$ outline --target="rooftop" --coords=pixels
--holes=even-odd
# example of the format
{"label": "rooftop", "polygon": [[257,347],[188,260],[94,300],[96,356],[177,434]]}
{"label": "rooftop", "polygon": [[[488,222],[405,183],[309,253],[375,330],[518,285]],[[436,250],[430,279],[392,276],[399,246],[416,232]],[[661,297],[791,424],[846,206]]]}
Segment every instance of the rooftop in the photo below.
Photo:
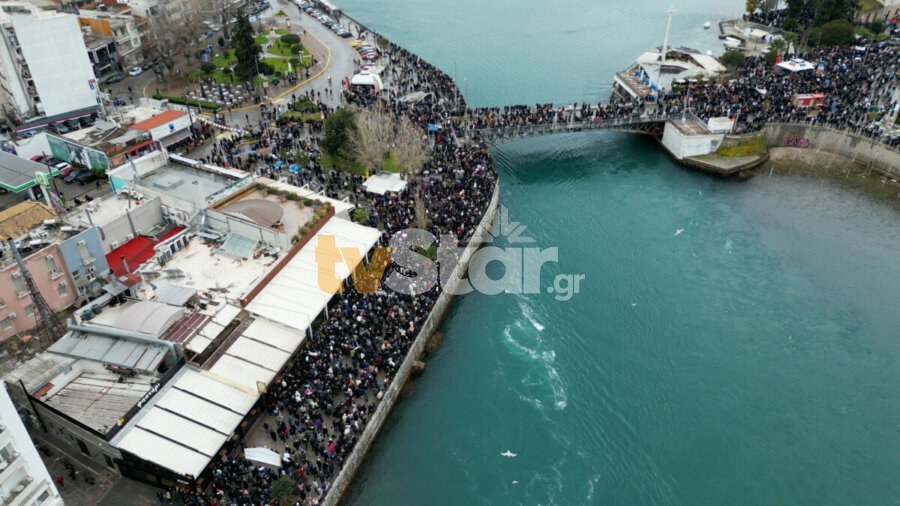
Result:
{"label": "rooftop", "polygon": [[169,196],[187,202],[195,202],[195,192],[199,190],[200,196],[206,199],[220,192],[236,181],[224,175],[198,168],[175,164],[168,164],[140,177],[138,182],[139,186],[158,193],[164,193]]}
{"label": "rooftop", "polygon": [[33,185],[36,172],[48,172],[48,166],[12,154],[4,151],[0,150],[0,188],[13,192],[19,192]]}
{"label": "rooftop", "polygon": [[117,275],[125,274],[126,270],[125,263],[127,263],[129,269],[135,270],[152,257],[155,253],[154,246],[179,233],[184,229],[181,227],[175,227],[156,238],[141,235],[110,251],[106,256],[107,262],[111,270]]}
{"label": "rooftop", "polygon": [[150,390],[151,386],[158,378],[154,375],[141,375],[125,376],[109,371],[100,363],[87,360],[78,360],[70,364],[72,368],[59,374],[31,393],[36,397],[52,407],[90,427],[103,433],[107,432],[118,423],[120,417],[124,415]]}
{"label": "rooftop", "polygon": [[185,111],[181,111],[168,109],[147,119],[134,124],[129,127],[133,129],[148,131],[152,129],[166,124],[180,117],[188,115]]}
{"label": "rooftop", "polygon": [[47,220],[52,220],[56,218],[55,213],[44,204],[34,201],[22,202],[4,210],[0,211],[0,240],[4,240],[7,238],[17,238],[27,233],[42,224]]}

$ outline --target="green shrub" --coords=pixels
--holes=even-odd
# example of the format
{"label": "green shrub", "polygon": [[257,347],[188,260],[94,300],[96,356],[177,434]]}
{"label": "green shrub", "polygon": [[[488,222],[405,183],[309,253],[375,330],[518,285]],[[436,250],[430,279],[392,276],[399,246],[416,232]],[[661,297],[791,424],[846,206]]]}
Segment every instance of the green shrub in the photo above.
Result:
{"label": "green shrub", "polygon": [[215,103],[202,100],[186,100],[180,97],[168,96],[160,94],[157,94],[152,97],[157,100],[161,100],[165,99],[172,103],[184,105],[188,105],[194,107],[202,107],[203,109],[214,110],[212,111],[218,110],[221,106]]}
{"label": "green shrub", "polygon": [[357,222],[364,222],[368,220],[368,213],[363,209],[358,208],[353,210],[352,215],[353,220]]}
{"label": "green shrub", "polygon": [[291,46],[300,42],[300,37],[295,34],[287,34],[280,37],[280,41],[284,44]]}
{"label": "green shrub", "polygon": [[203,64],[200,67],[204,74],[210,74],[214,72],[217,68],[213,63],[208,62]]}
{"label": "green shrub", "polygon": [[303,48],[300,44],[295,44],[290,47],[290,50],[291,54],[299,54],[301,53]]}
{"label": "green shrub", "polygon": [[727,67],[734,68],[739,68],[743,66],[746,60],[746,56],[742,52],[734,50],[727,50],[720,58],[720,62]]}

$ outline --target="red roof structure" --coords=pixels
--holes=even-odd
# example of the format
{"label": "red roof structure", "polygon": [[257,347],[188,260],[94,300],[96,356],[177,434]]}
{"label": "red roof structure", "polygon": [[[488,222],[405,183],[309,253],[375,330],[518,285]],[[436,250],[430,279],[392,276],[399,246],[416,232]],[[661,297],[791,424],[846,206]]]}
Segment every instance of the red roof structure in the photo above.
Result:
{"label": "red roof structure", "polygon": [[183,111],[173,110],[169,109],[159,114],[155,115],[148,119],[132,125],[128,128],[149,131],[157,127],[171,122],[180,117],[187,115],[187,113]]}
{"label": "red roof structure", "polygon": [[125,267],[123,263],[123,257],[129,268],[133,270],[137,268],[152,257],[154,253],[154,246],[182,231],[184,227],[175,227],[155,241],[147,236],[139,236],[129,241],[108,253],[106,257],[109,266],[115,276],[120,276],[126,273]]}

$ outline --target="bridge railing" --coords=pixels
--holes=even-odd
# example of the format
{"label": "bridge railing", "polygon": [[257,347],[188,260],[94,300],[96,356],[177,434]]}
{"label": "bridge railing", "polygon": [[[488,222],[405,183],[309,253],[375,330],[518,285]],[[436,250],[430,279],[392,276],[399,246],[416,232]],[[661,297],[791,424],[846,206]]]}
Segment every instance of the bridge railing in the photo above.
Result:
{"label": "bridge railing", "polygon": [[681,114],[655,114],[651,115],[635,115],[606,119],[597,121],[589,119],[574,121],[566,121],[550,123],[541,123],[483,128],[471,126],[466,129],[468,136],[476,135],[487,138],[496,137],[500,138],[571,132],[585,130],[592,130],[626,128],[663,122],[682,118]]}

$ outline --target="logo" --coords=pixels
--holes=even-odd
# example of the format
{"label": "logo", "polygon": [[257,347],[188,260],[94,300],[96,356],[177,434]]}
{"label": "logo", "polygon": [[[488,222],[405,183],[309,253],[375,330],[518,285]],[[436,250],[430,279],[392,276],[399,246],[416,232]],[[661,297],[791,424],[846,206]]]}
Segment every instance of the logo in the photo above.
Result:
{"label": "logo", "polygon": [[[335,293],[340,290],[343,278],[338,276],[338,265],[343,263],[350,272],[356,290],[361,293],[377,293],[384,286],[395,292],[412,296],[424,294],[436,286],[457,296],[475,291],[488,295],[507,294],[536,294],[542,292],[542,269],[545,264],[559,262],[558,247],[541,248],[536,245],[535,239],[525,234],[527,226],[509,220],[507,208],[501,206],[499,216],[492,230],[485,231],[485,245],[471,253],[470,258],[464,258],[467,249],[459,244],[454,234],[437,237],[422,229],[406,229],[395,234],[387,248],[375,248],[368,264],[364,261],[362,252],[356,247],[337,247],[335,235],[319,235],[315,251],[319,288],[328,293]],[[579,292],[586,275],[561,273],[554,276],[552,282],[543,289],[559,301],[568,301]],[[468,277],[462,279],[457,273],[460,260],[468,261]],[[506,243],[503,247],[496,245],[501,239]],[[393,266],[389,275],[384,279],[389,266]]]}

